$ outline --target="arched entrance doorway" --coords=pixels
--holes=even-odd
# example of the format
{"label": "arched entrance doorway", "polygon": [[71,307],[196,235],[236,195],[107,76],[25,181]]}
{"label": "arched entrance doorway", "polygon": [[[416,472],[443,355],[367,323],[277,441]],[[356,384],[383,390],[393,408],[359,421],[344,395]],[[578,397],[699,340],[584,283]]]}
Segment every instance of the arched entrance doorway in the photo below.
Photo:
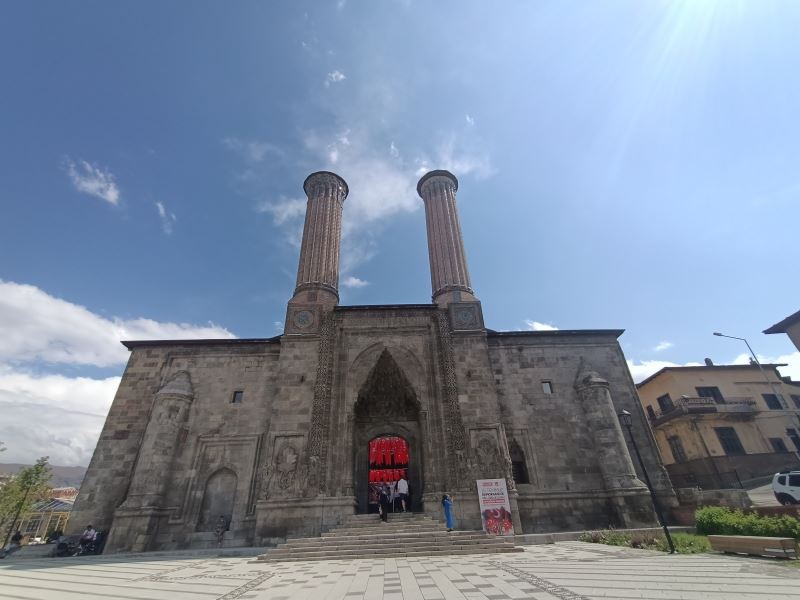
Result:
{"label": "arched entrance doorway", "polygon": [[[419,422],[419,404],[412,386],[389,352],[384,349],[359,392],[354,411],[354,478],[358,513],[365,513],[376,510],[375,505],[370,503],[370,489],[375,489],[379,483],[395,483],[403,473],[409,484],[410,510],[420,510],[423,489],[421,428]],[[382,481],[370,481],[379,477]]]}

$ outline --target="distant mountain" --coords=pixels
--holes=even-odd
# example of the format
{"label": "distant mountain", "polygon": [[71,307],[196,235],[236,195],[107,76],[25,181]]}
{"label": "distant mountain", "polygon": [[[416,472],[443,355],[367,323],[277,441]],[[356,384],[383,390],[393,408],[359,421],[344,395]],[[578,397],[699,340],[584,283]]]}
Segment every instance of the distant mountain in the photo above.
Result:
{"label": "distant mountain", "polygon": [[[81,466],[62,466],[50,465],[52,475],[51,482],[53,487],[72,487],[79,488],[86,472],[88,468]],[[11,475],[15,474],[21,469],[32,465],[19,464],[15,463],[0,463],[0,476],[5,475]]]}

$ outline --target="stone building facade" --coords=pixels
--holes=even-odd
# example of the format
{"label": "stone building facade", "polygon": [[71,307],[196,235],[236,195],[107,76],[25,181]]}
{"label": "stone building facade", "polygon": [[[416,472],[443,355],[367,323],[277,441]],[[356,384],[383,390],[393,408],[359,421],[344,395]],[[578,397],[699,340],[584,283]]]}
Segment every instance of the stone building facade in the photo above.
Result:
{"label": "stone building facade", "polygon": [[308,199],[296,288],[287,309],[284,335],[267,339],[124,342],[132,352],[73,512],[76,527],[87,522],[110,532],[106,552],[211,546],[215,543],[213,529],[220,514],[230,521],[226,545],[260,545],[288,536],[317,534],[339,523],[345,516],[367,511],[368,443],[379,435],[399,436],[409,444],[408,472],[413,510],[440,517],[442,493],[453,495],[460,529],[481,529],[475,479],[504,477],[509,487],[516,531],[543,532],[571,529],[652,525],[655,515],[616,416],[623,408],[634,414],[633,430],[660,499],[669,506],[675,500],[617,340],[622,330],[496,332],[485,327],[480,303],[470,281],[456,204],[457,178],[445,171],[433,171],[422,177],[417,188],[425,204],[433,303],[409,305],[339,306],[338,290],[341,219],[348,188],[340,176],[327,172],[313,173],[303,183]]}

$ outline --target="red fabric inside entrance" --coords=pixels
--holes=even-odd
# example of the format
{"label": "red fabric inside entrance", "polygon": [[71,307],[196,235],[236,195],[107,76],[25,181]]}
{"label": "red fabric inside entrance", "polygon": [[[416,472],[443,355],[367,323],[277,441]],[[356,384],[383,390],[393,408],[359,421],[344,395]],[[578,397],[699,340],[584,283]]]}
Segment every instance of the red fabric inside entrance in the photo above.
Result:
{"label": "red fabric inside entrance", "polygon": [[408,480],[408,473],[409,451],[407,442],[399,436],[386,436],[373,439],[369,443],[369,483],[392,483],[398,481],[401,477]]}

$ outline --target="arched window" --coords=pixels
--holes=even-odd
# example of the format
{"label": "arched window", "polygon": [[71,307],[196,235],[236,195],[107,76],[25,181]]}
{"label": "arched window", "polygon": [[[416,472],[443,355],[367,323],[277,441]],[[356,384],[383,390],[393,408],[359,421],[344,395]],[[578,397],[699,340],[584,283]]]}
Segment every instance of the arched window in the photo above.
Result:
{"label": "arched window", "polygon": [[206,484],[196,531],[214,531],[221,515],[225,518],[229,528],[232,519],[238,478],[234,472],[227,468],[222,468],[211,475]]}
{"label": "arched window", "polygon": [[513,480],[518,484],[528,484],[530,482],[525,455],[516,440],[511,440],[509,444],[509,452],[512,464]]}

